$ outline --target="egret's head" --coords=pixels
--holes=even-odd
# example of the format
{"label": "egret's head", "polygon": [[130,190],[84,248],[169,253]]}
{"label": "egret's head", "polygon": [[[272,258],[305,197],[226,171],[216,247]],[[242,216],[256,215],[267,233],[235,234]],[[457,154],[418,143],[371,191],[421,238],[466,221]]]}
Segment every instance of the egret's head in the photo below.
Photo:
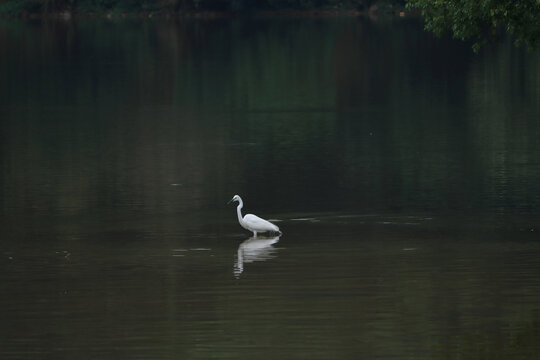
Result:
{"label": "egret's head", "polygon": [[239,202],[241,200],[240,197],[241,196],[235,195],[233,197],[228,203],[229,204],[232,202],[237,201]]}

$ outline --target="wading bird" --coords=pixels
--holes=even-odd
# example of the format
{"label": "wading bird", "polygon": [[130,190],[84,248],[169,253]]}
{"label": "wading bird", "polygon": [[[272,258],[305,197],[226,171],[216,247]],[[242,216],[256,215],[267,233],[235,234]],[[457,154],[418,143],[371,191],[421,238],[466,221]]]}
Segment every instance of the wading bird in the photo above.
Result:
{"label": "wading bird", "polygon": [[247,214],[242,218],[241,210],[243,206],[243,202],[240,196],[236,195],[227,203],[238,201],[237,212],[239,222],[242,227],[248,230],[253,232],[255,238],[258,232],[276,232],[281,233],[279,227],[255,215],[251,214]]}

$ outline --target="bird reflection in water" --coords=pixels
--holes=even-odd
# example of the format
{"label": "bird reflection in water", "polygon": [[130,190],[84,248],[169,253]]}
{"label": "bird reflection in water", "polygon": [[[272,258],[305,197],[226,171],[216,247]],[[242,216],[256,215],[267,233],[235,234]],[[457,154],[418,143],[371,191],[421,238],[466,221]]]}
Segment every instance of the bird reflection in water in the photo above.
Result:
{"label": "bird reflection in water", "polygon": [[237,258],[234,267],[234,275],[238,279],[244,270],[244,265],[250,263],[260,261],[265,261],[274,258],[278,249],[272,246],[279,241],[280,236],[270,237],[257,237],[250,237],[239,245],[237,253]]}

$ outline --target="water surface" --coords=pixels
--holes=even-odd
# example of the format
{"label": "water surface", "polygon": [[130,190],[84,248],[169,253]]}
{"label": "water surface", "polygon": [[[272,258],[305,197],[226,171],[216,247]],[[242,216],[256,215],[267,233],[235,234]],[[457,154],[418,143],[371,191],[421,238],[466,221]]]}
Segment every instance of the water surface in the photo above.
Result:
{"label": "water surface", "polygon": [[[195,21],[78,19],[72,22],[0,22],[0,314],[0,352],[2,359],[215,359],[281,358],[288,359],[443,359],[537,359],[540,354],[540,250],[538,218],[540,203],[540,57],[503,42],[473,55],[468,44],[432,38],[415,19],[337,19],[246,19]],[[235,193],[243,196],[247,211],[275,220],[283,231],[282,237],[254,239],[237,224],[233,205],[225,204]]]}

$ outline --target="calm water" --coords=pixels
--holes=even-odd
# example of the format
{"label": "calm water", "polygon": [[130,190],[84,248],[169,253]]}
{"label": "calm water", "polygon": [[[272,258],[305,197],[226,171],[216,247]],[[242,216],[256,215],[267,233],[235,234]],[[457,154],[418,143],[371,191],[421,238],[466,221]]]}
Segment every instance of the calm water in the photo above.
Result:
{"label": "calm water", "polygon": [[[276,19],[200,21],[82,20],[71,22],[0,22],[0,358],[5,359],[342,359],[539,359],[540,347],[540,55],[522,51],[505,42],[472,55],[469,45],[430,37],[416,19]],[[280,238],[253,238],[237,224],[234,206],[225,204],[235,193],[243,196],[247,211],[275,220],[284,232]]]}

